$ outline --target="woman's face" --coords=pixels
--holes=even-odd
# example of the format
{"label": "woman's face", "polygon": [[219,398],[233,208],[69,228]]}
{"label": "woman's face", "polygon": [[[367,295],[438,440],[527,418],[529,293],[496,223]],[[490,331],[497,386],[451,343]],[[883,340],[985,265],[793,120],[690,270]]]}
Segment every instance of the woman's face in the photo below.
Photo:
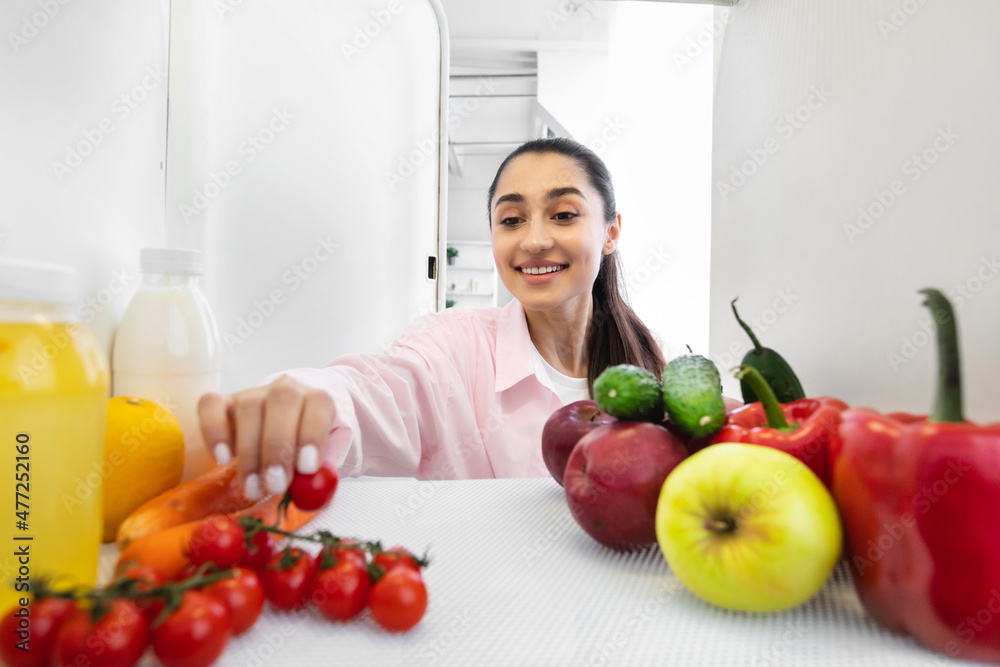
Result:
{"label": "woman's face", "polygon": [[590,184],[585,171],[572,159],[557,153],[526,153],[512,160],[501,174],[491,206],[492,249],[500,278],[508,290],[528,310],[544,311],[579,302],[587,303],[603,256],[614,251],[620,229],[618,219],[609,225],[603,218],[603,202],[599,194]]}

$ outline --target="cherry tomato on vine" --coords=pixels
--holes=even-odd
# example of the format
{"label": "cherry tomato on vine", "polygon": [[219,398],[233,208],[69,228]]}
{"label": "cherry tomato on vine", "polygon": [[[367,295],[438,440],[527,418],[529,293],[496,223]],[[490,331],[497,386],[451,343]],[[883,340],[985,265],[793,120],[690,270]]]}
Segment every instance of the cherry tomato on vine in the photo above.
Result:
{"label": "cherry tomato on vine", "polygon": [[294,473],[289,489],[292,502],[299,508],[306,511],[317,510],[328,504],[335,493],[339,480],[339,474],[336,468],[326,461],[316,473],[308,474]]}
{"label": "cherry tomato on vine", "polygon": [[174,580],[176,582],[181,582],[191,578],[196,574],[199,566],[196,565],[188,561],[177,574]]}
{"label": "cherry tomato on vine", "polygon": [[252,547],[249,548],[239,564],[240,566],[249,568],[260,573],[270,560],[274,549],[275,540],[270,532],[262,530],[254,534],[252,538]]}
{"label": "cherry tomato on vine", "polygon": [[333,567],[319,571],[313,583],[311,597],[319,610],[324,616],[332,620],[347,621],[358,615],[366,606],[371,588],[371,582],[365,566],[359,564],[353,559],[344,558]]}
{"label": "cherry tomato on vine", "polygon": [[310,554],[297,547],[293,547],[275,552],[263,571],[261,577],[266,597],[277,609],[288,610],[295,609],[303,604],[317,569],[316,559]]}
{"label": "cherry tomato on vine", "polygon": [[[47,597],[32,601],[22,609],[19,604],[8,610],[0,624],[0,660],[10,667],[46,667],[50,666],[57,635],[61,626],[76,611],[76,604],[68,598]],[[30,650],[21,650],[16,647],[21,641]],[[28,615],[15,616],[19,611]]]}
{"label": "cherry tomato on vine", "polygon": [[139,661],[148,644],[150,628],[148,619],[131,601],[123,599],[112,600],[109,610],[96,620],[92,618],[91,609],[78,608],[62,625],[58,634],[54,651],[55,663],[59,665],[89,665],[93,667],[131,667]]}
{"label": "cherry tomato on vine", "polygon": [[118,572],[115,576],[117,580],[128,578],[142,580],[142,583],[137,584],[137,589],[145,591],[153,587],[164,583],[163,579],[156,569],[148,565],[142,565],[134,564],[126,567]]}
{"label": "cherry tomato on vine", "polygon": [[231,619],[227,609],[223,603],[202,591],[188,589],[183,595],[180,606],[153,630],[152,644],[155,655],[166,667],[208,667],[222,654],[231,635]]}
{"label": "cherry tomato on vine", "polygon": [[402,566],[407,567],[419,573],[421,569],[411,551],[401,546],[395,546],[390,549],[377,553],[373,558],[374,563],[388,571],[398,566]]}
{"label": "cherry tomato on vine", "polygon": [[419,572],[407,567],[395,567],[386,573],[373,587],[369,596],[369,605],[373,619],[385,629],[394,632],[404,632],[417,625],[425,613],[428,601],[426,587]]}
{"label": "cherry tomato on vine", "polygon": [[247,552],[243,528],[229,515],[217,514],[204,519],[192,532],[189,545],[191,562],[198,566],[210,561],[215,563],[218,568],[225,569],[238,563]]}
{"label": "cherry tomato on vine", "polygon": [[260,579],[254,570],[243,567],[236,567],[234,576],[215,581],[207,585],[202,591],[221,602],[230,614],[233,636],[240,635],[254,625],[260,614],[264,603],[264,591]]}
{"label": "cherry tomato on vine", "polygon": [[[117,579],[127,578],[141,580],[134,588],[139,591],[146,591],[165,582],[154,567],[143,565],[132,565],[125,568],[117,575]],[[164,606],[164,599],[137,599],[133,601],[137,608],[145,614],[148,620],[152,623]]]}
{"label": "cherry tomato on vine", "polygon": [[347,559],[356,563],[363,569],[367,567],[367,552],[355,539],[347,538],[340,541],[340,546],[327,546],[322,549],[317,560],[321,567],[322,564],[322,555],[328,553],[338,561]]}

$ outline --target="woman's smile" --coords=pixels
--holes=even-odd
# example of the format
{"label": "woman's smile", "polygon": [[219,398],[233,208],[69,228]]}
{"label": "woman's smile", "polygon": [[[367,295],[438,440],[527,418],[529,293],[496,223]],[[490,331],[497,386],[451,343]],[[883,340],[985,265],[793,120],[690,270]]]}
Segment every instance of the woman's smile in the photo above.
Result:
{"label": "woman's smile", "polygon": [[564,271],[568,267],[564,266],[557,266],[541,268],[521,268],[517,272],[527,285],[536,285],[547,284],[555,281],[558,275]]}
{"label": "woman's smile", "polygon": [[553,282],[558,274],[563,272],[570,265],[563,263],[558,263],[550,261],[545,261],[532,260],[523,263],[515,267],[517,274],[521,276],[525,283],[529,285],[536,285],[547,284]]}

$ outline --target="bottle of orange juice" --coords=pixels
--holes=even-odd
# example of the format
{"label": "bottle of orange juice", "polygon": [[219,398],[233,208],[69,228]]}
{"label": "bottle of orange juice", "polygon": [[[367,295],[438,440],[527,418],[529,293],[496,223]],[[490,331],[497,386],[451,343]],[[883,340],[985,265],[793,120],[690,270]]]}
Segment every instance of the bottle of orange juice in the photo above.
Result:
{"label": "bottle of orange juice", "polygon": [[41,576],[61,585],[95,584],[101,540],[101,493],[105,422],[109,392],[109,369],[102,349],[87,329],[75,321],[73,308],[77,287],[76,273],[67,266],[0,258],[0,615],[32,598],[32,581]]}

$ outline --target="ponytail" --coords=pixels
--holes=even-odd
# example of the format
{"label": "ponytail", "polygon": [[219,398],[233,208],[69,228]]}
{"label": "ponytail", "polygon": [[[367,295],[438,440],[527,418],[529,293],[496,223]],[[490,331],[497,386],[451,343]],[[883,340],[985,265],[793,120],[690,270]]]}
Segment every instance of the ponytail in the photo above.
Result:
{"label": "ponytail", "polygon": [[593,396],[593,383],[604,369],[619,364],[630,364],[644,368],[660,379],[665,365],[663,356],[651,333],[624,299],[623,288],[619,282],[620,259],[617,250],[603,258],[592,290],[593,304],[593,315],[587,335],[588,373],[588,391]]}

